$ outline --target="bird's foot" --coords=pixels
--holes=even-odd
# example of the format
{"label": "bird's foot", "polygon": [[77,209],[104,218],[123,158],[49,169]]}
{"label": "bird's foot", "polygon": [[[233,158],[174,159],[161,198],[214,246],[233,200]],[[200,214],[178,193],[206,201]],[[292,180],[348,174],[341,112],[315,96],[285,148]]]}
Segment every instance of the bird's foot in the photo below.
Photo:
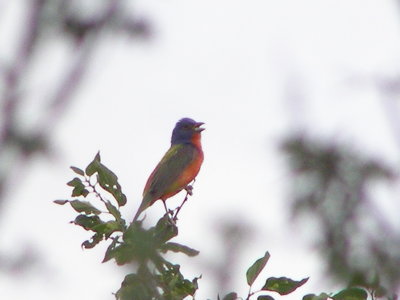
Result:
{"label": "bird's foot", "polygon": [[185,188],[185,189],[188,194],[188,195],[192,196],[193,194],[193,186],[191,185],[187,185]]}

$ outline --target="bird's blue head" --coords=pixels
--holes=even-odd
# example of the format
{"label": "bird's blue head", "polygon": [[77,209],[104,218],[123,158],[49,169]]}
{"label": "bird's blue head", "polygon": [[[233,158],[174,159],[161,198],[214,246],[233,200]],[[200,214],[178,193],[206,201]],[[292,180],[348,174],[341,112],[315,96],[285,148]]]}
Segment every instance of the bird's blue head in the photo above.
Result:
{"label": "bird's blue head", "polygon": [[206,128],[201,128],[201,125],[205,124],[202,122],[197,122],[192,119],[188,118],[183,118],[177,122],[174,129],[172,133],[171,141],[171,145],[172,144],[191,143],[193,141],[194,137],[200,137],[201,131],[202,131]]}

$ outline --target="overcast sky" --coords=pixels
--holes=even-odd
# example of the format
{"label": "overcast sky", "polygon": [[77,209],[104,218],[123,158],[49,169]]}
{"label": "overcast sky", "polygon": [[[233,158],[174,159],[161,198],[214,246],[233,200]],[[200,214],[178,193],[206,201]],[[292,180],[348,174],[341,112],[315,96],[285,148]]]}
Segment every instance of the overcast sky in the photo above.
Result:
{"label": "overcast sky", "polygon": [[[88,233],[67,223],[75,217],[71,209],[54,205],[51,200],[69,197],[70,190],[64,184],[74,176],[68,166],[86,167],[99,149],[104,163],[116,173],[128,198],[128,205],[122,209],[125,217],[131,219],[140,203],[142,190],[148,176],[169,146],[171,132],[177,120],[185,116],[206,123],[203,135],[204,163],[194,187],[194,195],[180,213],[180,235],[176,241],[200,250],[200,255],[189,260],[179,255],[173,257],[176,262],[193,266],[182,272],[189,278],[203,274],[197,299],[216,298],[211,267],[221,262],[221,246],[218,233],[219,224],[225,220],[242,221],[253,231],[243,242],[243,250],[232,282],[233,288],[243,296],[247,293],[245,274],[247,267],[267,250],[272,254],[265,276],[287,276],[298,280],[311,275],[310,281],[296,293],[283,299],[297,299],[309,292],[334,291],[334,287],[325,282],[317,252],[310,245],[313,229],[294,226],[288,218],[287,176],[283,159],[278,150],[280,141],[292,130],[303,128],[312,134],[327,139],[346,143],[371,155],[391,160],[396,158],[397,149],[381,103],[387,100],[375,84],[376,80],[396,77],[400,68],[400,25],[396,2],[383,0],[358,0],[332,1],[310,0],[248,1],[137,0],[131,6],[137,13],[151,20],[154,30],[152,40],[145,42],[132,42],[122,39],[104,44],[94,59],[92,67],[73,104],[54,132],[53,159],[39,158],[31,163],[24,178],[8,198],[6,210],[2,215],[0,241],[2,251],[17,252],[26,246],[37,250],[42,262],[35,270],[18,278],[0,273],[0,290],[6,299],[69,299],[113,299],[111,293],[118,289],[126,270],[118,272],[113,262],[100,264],[106,247],[83,251],[79,244],[89,237]],[[45,55],[49,63],[38,70],[38,78],[32,88],[38,91],[50,80],[49,65],[62,66],[62,49],[55,48]],[[164,212],[160,201],[147,211],[148,222],[157,220]],[[174,208],[185,195],[180,194],[166,203]],[[14,20],[12,5],[8,5],[8,18]],[[12,32],[3,28],[1,40]],[[35,118],[35,106],[28,114]]]}

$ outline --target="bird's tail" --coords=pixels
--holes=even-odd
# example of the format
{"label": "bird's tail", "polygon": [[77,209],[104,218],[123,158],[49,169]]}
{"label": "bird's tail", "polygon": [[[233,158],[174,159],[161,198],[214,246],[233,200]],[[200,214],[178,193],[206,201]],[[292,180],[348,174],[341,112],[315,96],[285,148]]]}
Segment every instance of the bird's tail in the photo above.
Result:
{"label": "bird's tail", "polygon": [[150,206],[150,202],[148,198],[147,200],[147,197],[144,197],[138,210],[135,215],[133,219],[133,222],[137,221],[138,218],[142,212]]}
{"label": "bird's tail", "polygon": [[140,215],[142,211],[139,209],[135,215],[132,222],[138,221],[137,220]]}

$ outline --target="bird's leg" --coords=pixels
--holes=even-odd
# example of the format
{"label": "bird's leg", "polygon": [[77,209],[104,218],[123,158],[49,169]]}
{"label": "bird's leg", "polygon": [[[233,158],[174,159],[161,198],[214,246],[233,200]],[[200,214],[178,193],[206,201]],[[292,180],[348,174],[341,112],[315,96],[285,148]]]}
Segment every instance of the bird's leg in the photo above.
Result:
{"label": "bird's leg", "polygon": [[183,200],[182,204],[178,207],[174,216],[173,219],[175,221],[177,220],[177,216],[184,204],[188,199],[189,192],[187,190],[187,193],[184,200]]}
{"label": "bird's leg", "polygon": [[172,217],[172,212],[169,210],[168,209],[166,205],[165,201],[162,201],[167,215],[170,216],[171,215]]}

